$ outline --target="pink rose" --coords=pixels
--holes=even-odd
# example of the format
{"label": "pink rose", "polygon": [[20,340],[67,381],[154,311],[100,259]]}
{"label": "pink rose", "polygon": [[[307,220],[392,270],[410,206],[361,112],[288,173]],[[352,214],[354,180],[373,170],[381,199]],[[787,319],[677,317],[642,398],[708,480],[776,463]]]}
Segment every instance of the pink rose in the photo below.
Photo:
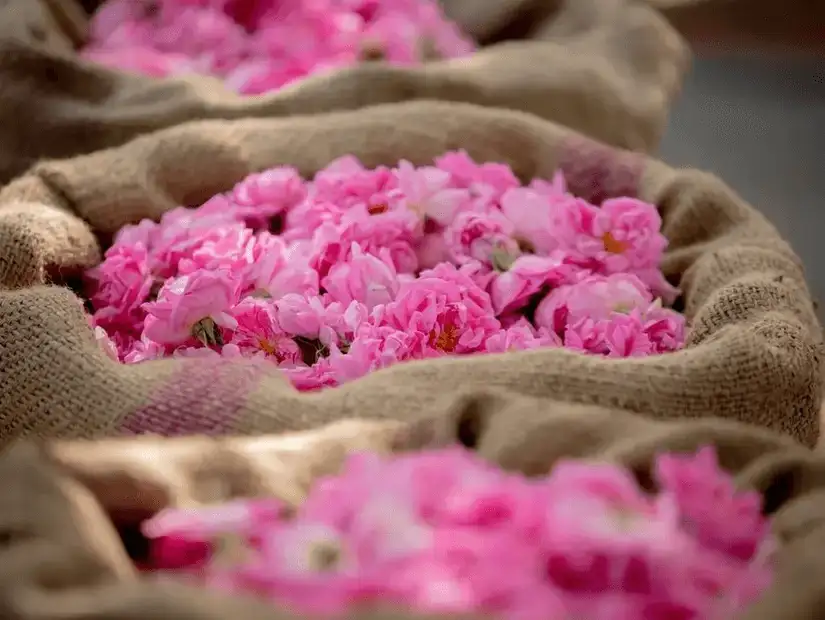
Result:
{"label": "pink rose", "polygon": [[450,253],[456,263],[460,264],[470,261],[476,261],[491,266],[496,265],[496,253],[503,253],[508,256],[515,256],[520,253],[518,245],[512,237],[514,229],[510,221],[499,211],[493,208],[482,210],[465,210],[457,214],[444,233]]}
{"label": "pink rose", "polygon": [[421,341],[421,355],[471,352],[479,349],[489,335],[497,332],[500,326],[493,313],[489,295],[481,289],[467,276],[448,263],[444,263],[431,270],[422,272],[417,279],[402,283],[395,301],[377,309],[376,322],[417,334]]}
{"label": "pink rose", "polygon": [[[169,281],[160,290],[157,301],[144,304],[143,307],[148,314],[144,329],[145,336],[158,343],[172,345],[181,343],[194,336],[193,329],[202,321],[208,319],[213,323],[204,327],[209,331],[214,330],[215,326],[233,329],[237,326],[237,321],[228,313],[239,300],[239,283],[229,272],[222,270],[212,271],[200,270]],[[204,336],[208,340],[219,341],[213,332]]]}
{"label": "pink rose", "polygon": [[570,263],[565,255],[558,252],[548,256],[524,255],[517,257],[509,268],[495,277],[491,284],[491,295],[496,314],[502,314],[521,309],[528,304],[531,298],[547,287],[555,287],[575,281],[582,273],[580,268]]}
{"label": "pink rose", "polygon": [[371,311],[377,305],[390,303],[397,294],[400,286],[395,269],[388,252],[383,252],[381,257],[366,254],[357,243],[353,243],[348,261],[335,264],[322,281],[322,285],[331,299],[346,304],[356,301],[361,302]]}
{"label": "pink rose", "polygon": [[149,256],[145,246],[140,242],[133,244],[116,244],[107,251],[103,262],[87,274],[92,284],[91,300],[98,309],[95,314],[95,319],[98,323],[117,324],[131,329],[143,319],[141,305],[150,294],[154,281],[149,265]]}
{"label": "pink rose", "polygon": [[296,364],[302,361],[302,354],[299,346],[286,331],[282,329],[278,322],[275,308],[272,301],[248,297],[234,307],[231,314],[237,323],[231,342],[243,354],[254,354],[269,358],[278,363]]}
{"label": "pink rose", "polygon": [[399,191],[403,194],[406,206],[422,218],[427,217],[442,225],[446,225],[452,221],[458,211],[469,202],[469,193],[465,190],[450,187],[450,174],[443,170],[433,167],[414,168],[408,161],[401,161],[395,172],[398,180]]}

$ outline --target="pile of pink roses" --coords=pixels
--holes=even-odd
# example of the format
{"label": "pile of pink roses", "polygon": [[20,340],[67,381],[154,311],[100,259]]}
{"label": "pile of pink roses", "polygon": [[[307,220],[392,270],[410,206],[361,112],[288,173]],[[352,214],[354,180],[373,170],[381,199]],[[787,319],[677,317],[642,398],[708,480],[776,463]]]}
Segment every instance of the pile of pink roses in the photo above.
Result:
{"label": "pile of pink roses", "polygon": [[503,620],[710,620],[734,617],[771,584],[775,544],[757,493],[737,491],[731,478],[719,468],[712,448],[690,455],[660,455],[655,462],[656,495],[643,492],[630,472],[612,465],[570,461],[557,464],[548,477],[536,480],[506,473],[459,448],[384,458],[366,454],[352,456],[339,475],[318,481],[296,513],[286,518],[276,500],[241,501],[193,510],[168,510],[143,525],[152,551],[147,569],[174,572],[221,591],[253,593],[297,611],[326,615],[376,605],[405,608],[424,613],[479,613]]}
{"label": "pile of pink roses", "polygon": [[432,57],[450,58],[471,53],[475,46],[443,15],[436,0],[108,0],[93,17],[89,43],[83,53],[87,59],[112,67],[160,77],[194,73],[220,77],[232,89],[243,94],[257,94],[271,91],[311,73],[348,66],[360,61],[379,58],[397,64],[414,64]]}
{"label": "pile of pink roses", "polygon": [[101,264],[88,273],[94,325],[102,345],[115,358],[128,364],[170,356],[218,356],[262,359],[279,366],[300,390],[334,386],[403,360],[557,347],[611,357],[643,356],[677,350],[685,341],[684,316],[663,306],[678,294],[658,268],[667,241],[660,232],[661,221],[655,206],[633,198],[608,199],[598,207],[568,193],[561,175],[522,186],[508,166],[495,163],[476,164],[465,152],[451,152],[437,158],[433,166],[416,167],[404,160],[395,167],[364,168],[354,157],[340,158],[305,182],[293,168],[280,167],[249,176],[227,193],[215,196],[197,209],[179,208],[165,214],[158,223],[147,220],[120,230]]}

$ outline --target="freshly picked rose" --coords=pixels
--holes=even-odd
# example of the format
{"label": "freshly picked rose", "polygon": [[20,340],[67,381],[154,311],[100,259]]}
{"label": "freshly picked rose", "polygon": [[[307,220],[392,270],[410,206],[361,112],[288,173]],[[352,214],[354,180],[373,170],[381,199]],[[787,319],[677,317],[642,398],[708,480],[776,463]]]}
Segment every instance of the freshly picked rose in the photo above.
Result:
{"label": "freshly picked rose", "polygon": [[152,549],[148,570],[170,572],[222,591],[253,593],[300,612],[332,615],[364,606],[391,606],[427,613],[477,612],[508,620],[697,620],[729,618],[753,601],[771,582],[773,541],[758,493],[737,491],[731,478],[719,468],[712,448],[690,455],[664,454],[655,459],[655,494],[644,491],[629,472],[615,465],[572,461],[558,463],[547,477],[532,479],[505,472],[465,450],[457,448],[389,457],[361,454],[351,456],[340,474],[317,481],[303,504],[288,514],[276,500],[243,501],[194,510],[168,510],[144,524]]}
{"label": "freshly picked rose", "polygon": [[685,317],[665,306],[678,294],[658,269],[666,243],[655,206],[633,198],[615,198],[596,206],[570,194],[560,173],[551,181],[536,179],[524,187],[506,164],[473,162],[465,152],[450,152],[421,168],[404,161],[393,167],[366,168],[352,156],[339,159],[306,181],[292,168],[280,167],[249,176],[226,194],[217,195],[196,209],[179,208],[165,214],[159,222],[146,221],[121,229],[100,265],[89,272],[92,321],[104,351],[128,364],[170,356],[218,356],[256,359],[279,366],[300,390],[334,386],[399,362],[444,356],[498,353],[546,347],[564,347],[588,354],[614,357],[645,356],[678,350],[685,342]]}
{"label": "freshly picked rose", "polygon": [[258,94],[273,90],[315,72],[349,66],[363,60],[384,60],[396,64],[415,64],[431,58],[463,56],[473,51],[473,45],[443,14],[436,0],[108,0],[92,18],[90,43],[83,52],[86,58],[112,67],[161,77],[191,73],[211,75],[223,79],[229,87],[243,94]]}

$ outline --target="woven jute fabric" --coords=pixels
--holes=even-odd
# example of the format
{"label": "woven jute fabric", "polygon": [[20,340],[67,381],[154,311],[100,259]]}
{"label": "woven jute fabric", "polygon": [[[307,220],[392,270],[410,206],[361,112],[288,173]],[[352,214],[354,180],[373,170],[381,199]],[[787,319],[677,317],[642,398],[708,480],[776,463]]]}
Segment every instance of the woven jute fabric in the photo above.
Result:
{"label": "woven jute fabric", "polygon": [[562,123],[620,147],[649,151],[655,148],[665,123],[668,107],[679,88],[689,55],[681,38],[656,11],[626,0],[573,1],[562,3],[543,17],[548,23],[559,22],[559,27],[540,39],[492,46],[469,59],[437,60],[411,69],[372,63],[311,80],[269,96],[243,97],[227,91],[219,81],[210,78],[158,79],[113,71],[79,60],[76,51],[86,42],[88,15],[76,0],[0,0],[0,183],[6,183],[42,158],[65,158],[123,144],[136,136],[191,120],[206,119],[271,118],[360,108],[367,105],[421,99],[438,99],[525,110]]}
{"label": "woven jute fabric", "polygon": [[[349,420],[306,433],[245,439],[155,438],[17,445],[0,456],[0,615],[10,620],[144,620],[163,617],[179,620],[297,620],[301,615],[277,609],[272,603],[224,595],[165,580],[142,577],[134,570],[130,557],[140,560],[145,551],[133,534],[144,519],[169,506],[193,506],[237,497],[276,495],[290,504],[300,502],[313,479],[334,472],[348,453],[368,449],[385,453],[462,443],[503,468],[529,475],[544,475],[559,458],[574,457],[615,462],[629,467],[645,486],[651,484],[650,465],[655,454],[664,451],[691,451],[708,444],[716,446],[722,465],[736,476],[739,485],[760,491],[780,544],[774,584],[754,606],[735,620],[810,620],[825,615],[825,554],[825,459],[788,439],[760,428],[719,420],[657,421],[617,410],[557,403],[550,405],[543,399],[495,389],[483,393],[458,390],[428,411],[428,416],[412,423]],[[412,620],[410,613],[386,612],[349,614],[349,620]]]}
{"label": "woven jute fabric", "polygon": [[[548,409],[563,403],[591,404],[665,420],[716,416],[776,429],[812,446],[816,442],[821,391],[821,331],[798,259],[765,218],[709,173],[675,169],[641,155],[609,147],[530,114],[456,103],[412,102],[345,112],[284,119],[194,122],[145,136],[120,147],[64,161],[44,162],[0,192],[0,247],[4,248],[0,277],[0,393],[0,441],[6,442],[25,434],[68,437],[97,437],[126,432],[254,434],[310,429],[343,418],[413,420],[425,415],[459,387],[473,392],[495,387],[542,400]],[[175,359],[131,365],[115,364],[99,351],[77,298],[66,288],[43,286],[49,277],[67,276],[94,263],[100,252],[95,235],[108,236],[126,223],[157,215],[180,204],[197,204],[256,170],[287,163],[309,176],[338,156],[353,153],[367,165],[393,164],[403,157],[420,165],[453,148],[463,148],[478,161],[506,161],[522,179],[549,176],[562,169],[573,192],[598,203],[608,196],[638,196],[659,206],[670,246],[662,266],[667,277],[680,285],[690,332],[686,350],[667,355],[619,360],[590,356],[560,349],[442,359],[398,365],[335,389],[298,394],[271,365],[196,359]]]}
{"label": "woven jute fabric", "polygon": [[[678,32],[700,51],[710,45],[729,50],[733,47],[762,48],[823,49],[822,33],[825,28],[825,4],[816,0],[789,0],[780,3],[773,0],[635,0],[659,11]],[[441,0],[448,14],[468,32],[484,42],[492,42],[515,38],[536,38],[557,32],[568,20],[555,24],[547,18],[562,4],[562,0]],[[600,0],[580,0],[576,3],[586,11]]]}
{"label": "woven jute fabric", "polygon": [[791,0],[781,3],[770,0],[645,0],[648,4],[661,11],[668,21],[694,45],[700,48],[713,45],[726,49],[733,47],[743,47],[760,49],[787,48],[800,51],[813,50],[821,51],[825,45],[822,34],[825,29],[825,4],[814,0]]}

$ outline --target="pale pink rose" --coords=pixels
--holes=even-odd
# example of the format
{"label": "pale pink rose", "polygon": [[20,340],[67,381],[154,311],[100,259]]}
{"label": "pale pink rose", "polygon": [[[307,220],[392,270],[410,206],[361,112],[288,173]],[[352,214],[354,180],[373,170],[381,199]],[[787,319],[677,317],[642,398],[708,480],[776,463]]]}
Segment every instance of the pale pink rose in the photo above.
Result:
{"label": "pale pink rose", "polygon": [[565,348],[583,353],[606,355],[609,351],[605,336],[606,321],[598,321],[588,318],[584,318],[574,322],[568,322],[565,326],[561,336]]}
{"label": "pale pink rose", "polygon": [[415,335],[387,326],[364,325],[355,335],[354,339],[347,345],[344,352],[337,346],[331,347],[329,364],[337,380],[342,383],[356,379],[376,370],[388,367],[398,362],[413,358],[416,350],[420,345]]}
{"label": "pale pink rose", "polygon": [[318,356],[314,352],[310,351],[308,356],[318,357],[312,365],[297,365],[293,366],[285,365],[281,367],[281,371],[298,391],[312,391],[330,387],[335,387],[339,383],[334,372],[330,367],[328,358]]}
{"label": "pale pink rose", "polygon": [[96,341],[101,351],[110,359],[117,362],[120,362],[118,348],[102,327],[98,326],[93,328]]}
{"label": "pale pink rose", "polygon": [[493,313],[489,295],[481,289],[467,276],[448,263],[442,263],[433,269],[422,272],[416,280],[403,283],[395,301],[385,306],[377,308],[376,322],[416,334],[421,338],[422,346],[421,354],[425,356],[448,353],[465,353],[478,350],[490,335],[497,332],[500,326]]}
{"label": "pale pink rose", "polygon": [[529,188],[548,198],[557,199],[565,195],[569,194],[566,180],[562,171],[557,170],[549,182],[542,179],[533,179],[529,185]]}
{"label": "pale pink rose", "polygon": [[191,258],[184,258],[178,264],[179,273],[185,275],[201,269],[210,270],[226,270],[234,274],[243,272],[252,262],[254,258],[253,251],[257,241],[252,230],[241,225],[226,226],[216,231],[191,253]]}
{"label": "pale pink rose", "polygon": [[517,243],[525,250],[546,255],[557,248],[558,242],[553,234],[553,217],[554,205],[548,197],[535,190],[527,188],[514,188],[507,191],[501,198],[501,212],[512,225],[512,235]]}
{"label": "pale pink rose", "polygon": [[265,231],[260,231],[255,236],[249,251],[249,259],[243,273],[244,291],[256,292],[264,290],[276,273],[282,269],[287,260],[287,247],[282,238]]}
{"label": "pale pink rose", "polygon": [[609,357],[641,357],[649,355],[655,352],[655,346],[647,333],[639,311],[636,310],[629,314],[617,314],[611,317],[604,328],[604,335]]}
{"label": "pale pink rose", "polygon": [[166,356],[167,349],[164,345],[154,342],[143,337],[139,340],[135,341],[131,348],[123,357],[123,363],[130,364],[144,362],[162,358]]}
{"label": "pale pink rose", "polygon": [[[614,259],[616,268],[639,267],[648,267],[657,265],[668,242],[661,233],[661,219],[655,206],[633,198],[618,198],[607,200],[602,204],[594,221],[594,232],[597,237],[609,234],[613,241],[605,241],[605,251],[615,255]],[[612,243],[616,244],[614,248],[607,247]]]}
{"label": "pale pink rose", "polygon": [[450,255],[443,230],[433,233],[425,234],[416,246],[416,255],[419,268],[424,269],[430,269],[434,267],[439,263],[449,261]]}
{"label": "pale pink rose", "polygon": [[327,309],[320,297],[305,297],[299,294],[290,293],[274,301],[278,323],[285,332],[293,336],[298,336],[309,339],[317,339],[327,323]]}
{"label": "pale pink rose", "polygon": [[496,314],[502,314],[521,309],[529,303],[532,297],[547,287],[556,287],[576,281],[582,273],[580,268],[568,262],[564,253],[554,253],[548,256],[524,255],[517,257],[509,268],[495,277],[490,286],[490,293]]}
{"label": "pale pink rose", "polygon": [[449,173],[455,186],[468,189],[472,196],[487,198],[497,202],[503,194],[509,190],[517,187],[521,184],[507,165],[495,163],[488,163],[478,164],[470,158],[466,151],[460,150],[451,152],[436,158],[435,163],[437,168]]}
{"label": "pale pink rose", "polygon": [[399,190],[403,196],[407,208],[412,210],[422,218],[427,217],[442,225],[446,225],[452,221],[458,211],[468,203],[469,195],[467,191],[450,187],[450,173],[434,167],[427,167],[415,168],[407,161],[401,161],[395,171],[398,181]]}
{"label": "pale pink rose", "polygon": [[396,205],[385,212],[370,214],[362,204],[349,210],[342,219],[338,232],[340,240],[345,243],[358,243],[366,253],[378,255],[383,251],[387,252],[398,273],[413,273],[419,269],[414,246],[421,237],[421,224],[416,215],[401,205]]}
{"label": "pale pink rose", "polygon": [[389,210],[390,197],[398,188],[397,180],[390,168],[382,166],[372,169],[365,169],[356,158],[344,156],[316,174],[313,184],[313,190],[310,194],[311,199],[320,202],[331,202],[345,207],[345,214],[352,207],[359,206],[365,208],[368,214],[379,215]]}
{"label": "pale pink rose", "polygon": [[370,312],[366,305],[357,301],[353,301],[346,305],[339,302],[327,303],[324,316],[325,324],[319,334],[319,339],[323,345],[330,347],[334,345],[346,347],[353,339],[362,327],[370,321]]}
{"label": "pale pink rose", "polygon": [[536,330],[526,319],[521,318],[518,322],[489,337],[485,343],[485,351],[492,353],[500,353],[512,351],[527,350],[549,347],[557,347],[562,346],[562,341],[556,334],[545,330]]}
{"label": "pale pink rose", "polygon": [[732,477],[719,469],[712,450],[682,455],[660,455],[653,459],[656,491],[642,490],[633,471],[612,464],[561,460],[548,475],[530,477],[505,471],[472,451],[453,447],[387,456],[368,453],[351,454],[336,475],[327,476],[310,487],[306,498],[288,519],[279,504],[255,501],[191,510],[165,511],[144,525],[143,532],[152,543],[153,570],[176,570],[206,587],[254,594],[304,614],[340,615],[368,607],[399,607],[423,614],[451,613],[524,619],[543,618],[636,619],[715,618],[720,609],[734,617],[768,588],[775,564],[771,553],[776,543],[756,493],[738,491]]}
{"label": "pale pink rose", "polygon": [[266,226],[271,218],[287,212],[303,201],[306,196],[306,190],[302,178],[296,169],[289,167],[278,167],[247,177],[232,189],[231,198],[237,209],[248,224],[255,228]]}
{"label": "pale pink rose", "polygon": [[769,533],[770,527],[762,515],[762,499],[756,491],[740,490],[721,468],[715,452],[712,447],[705,447],[695,455],[679,454],[662,455],[656,460],[655,474],[657,481],[675,498],[680,516],[692,523],[694,536],[705,546],[740,561],[749,561],[759,553],[762,542]]}
{"label": "pale pink rose", "polygon": [[319,281],[317,272],[301,264],[293,265],[287,262],[281,269],[277,271],[266,280],[262,280],[260,290],[266,291],[273,299],[280,299],[285,296],[294,294],[311,296],[319,294]]}
{"label": "pale pink rose", "polygon": [[143,219],[138,224],[125,226],[118,231],[113,240],[111,251],[116,247],[120,247],[133,246],[139,244],[151,251],[153,247],[154,240],[158,234],[160,227],[158,223],[148,219]]}
{"label": "pale pink rose", "polygon": [[319,201],[315,196],[311,196],[286,213],[285,225],[282,237],[287,242],[299,240],[318,238],[315,242],[319,244],[321,240],[331,241],[337,238],[340,242],[337,229],[347,210],[344,206],[329,200]]}
{"label": "pale pink rose", "polygon": [[639,276],[652,291],[669,303],[679,294],[663,277],[658,269],[668,242],[660,232],[661,219],[655,206],[636,199],[628,198],[611,199],[604,202],[600,208],[589,204],[582,200],[571,197],[554,205],[552,232],[558,243],[558,247],[568,252],[584,266],[602,274],[631,273]]}
{"label": "pale pink rose", "polygon": [[599,208],[583,200],[570,195],[560,197],[554,201],[551,213],[551,233],[556,242],[556,247],[584,261],[588,260],[597,267],[597,260],[604,255],[605,247],[602,238],[595,233],[595,222],[599,212]]}
{"label": "pale pink rose", "polygon": [[661,302],[657,298],[645,311],[642,316],[645,331],[653,343],[656,352],[661,353],[678,350],[684,346],[686,339],[686,319],[682,314],[661,306]]}
{"label": "pale pink rose", "polygon": [[672,351],[683,346],[685,337],[685,320],[683,315],[662,307],[639,278],[630,274],[616,274],[609,276],[592,275],[575,284],[559,287],[551,291],[537,306],[534,318],[536,325],[563,336],[565,345],[580,350],[625,357]]}
{"label": "pale pink rose", "polygon": [[192,337],[195,324],[205,319],[211,319],[215,326],[233,329],[238,325],[229,312],[238,301],[239,283],[228,271],[211,271],[201,270],[169,281],[160,290],[157,301],[144,304],[144,308],[148,314],[144,329],[145,336],[158,343],[172,345],[182,343]]}
{"label": "pale pink rose", "polygon": [[153,240],[150,259],[150,265],[154,274],[165,279],[178,275],[178,265],[182,260],[191,259],[192,253],[208,240],[219,237],[223,228],[235,226],[238,222],[228,203],[221,196],[217,196],[197,209],[178,208],[168,211],[161,217],[159,229]]}
{"label": "pale pink rose", "polygon": [[319,274],[311,268],[305,247],[300,242],[294,242],[288,245],[284,243],[281,237],[273,235],[265,231],[261,231],[256,236],[254,243],[248,251],[248,265],[243,272],[244,288],[249,292],[266,295],[276,299],[288,294],[296,294],[308,296],[319,295]]}
{"label": "pale pink rose", "polygon": [[175,348],[172,353],[172,357],[179,358],[217,359],[221,359],[221,353],[218,351],[210,348],[198,346],[181,346]]}
{"label": "pale pink rose", "polygon": [[114,245],[108,250],[102,263],[86,273],[91,285],[91,300],[95,310],[95,322],[121,326],[125,328],[134,328],[143,318],[142,304],[148,297],[155,281],[150,269],[149,256],[144,245],[139,242],[134,244],[125,243]]}
{"label": "pale pink rose", "polygon": [[479,261],[469,260],[458,267],[458,271],[463,275],[467,277],[480,289],[489,292],[491,284],[497,276],[497,272],[489,266]]}
{"label": "pale pink rose", "polygon": [[587,318],[594,320],[604,320],[616,313],[628,313],[635,309],[647,309],[654,300],[649,290],[636,276],[625,274],[617,274],[612,276],[589,276],[577,283],[556,288],[549,293],[539,304],[535,313],[536,325],[559,333],[563,332],[567,323],[574,322]]}
{"label": "pale pink rose", "polygon": [[[711,568],[695,552],[695,545],[669,501],[656,502],[641,491],[629,472],[609,465],[567,462],[559,465],[548,482],[547,495],[561,500],[547,503],[539,546],[545,550],[547,560],[544,567],[548,584],[570,595],[571,610],[575,613],[593,609],[592,602],[575,594],[587,592],[601,598],[609,592],[638,592],[643,597],[655,600],[657,593],[670,599],[666,592],[678,602],[677,583],[685,584],[685,574],[698,563],[703,568]],[[606,604],[612,597],[608,595],[601,603]]]}
{"label": "pale pink rose", "polygon": [[295,364],[302,360],[301,349],[288,333],[282,329],[278,322],[275,308],[272,302],[268,300],[252,298],[246,298],[233,308],[231,314],[238,324],[230,343],[237,346],[242,354],[260,354],[280,364],[285,362]]}
{"label": "pale pink rose", "polygon": [[347,259],[351,248],[351,242],[347,243],[342,237],[339,226],[328,222],[316,229],[310,236],[310,240],[308,244],[308,257],[307,264],[322,278],[327,275],[332,266]]}
{"label": "pale pink rose", "polygon": [[331,299],[346,305],[354,301],[360,302],[370,311],[377,305],[390,303],[396,296],[400,286],[395,269],[388,251],[381,252],[378,256],[365,253],[357,243],[352,243],[349,259],[333,266],[321,283]]}
{"label": "pale pink rose", "polygon": [[492,267],[496,264],[496,253],[502,253],[508,256],[516,256],[520,253],[518,245],[513,238],[514,229],[511,222],[497,209],[482,209],[465,210],[457,214],[451,223],[445,228],[444,235],[452,259],[459,265],[473,260]]}

